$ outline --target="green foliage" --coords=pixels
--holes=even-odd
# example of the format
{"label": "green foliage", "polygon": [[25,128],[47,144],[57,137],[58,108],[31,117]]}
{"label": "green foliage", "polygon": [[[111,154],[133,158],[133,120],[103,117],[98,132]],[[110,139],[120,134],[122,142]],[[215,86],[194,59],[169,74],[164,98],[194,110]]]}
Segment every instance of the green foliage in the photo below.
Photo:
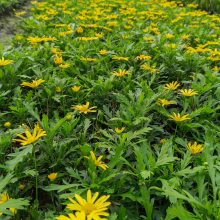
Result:
{"label": "green foliage", "polygon": [[[219,67],[220,57],[219,46],[220,42],[219,15],[199,10],[190,0],[182,5],[180,1],[148,0],[112,0],[108,1],[96,0],[81,1],[63,0],[32,1],[32,6],[29,18],[19,18],[23,33],[15,36],[10,47],[0,51],[0,210],[3,219],[28,220],[51,220],[70,211],[65,208],[76,193],[85,199],[89,189],[94,193],[99,191],[99,196],[110,195],[109,220],[139,220],[143,219],[152,220],[220,220],[220,214],[220,143],[219,113],[220,85]],[[176,82],[177,88],[171,88],[170,82]],[[180,114],[173,119],[173,113]],[[188,120],[183,120],[186,115]]]}

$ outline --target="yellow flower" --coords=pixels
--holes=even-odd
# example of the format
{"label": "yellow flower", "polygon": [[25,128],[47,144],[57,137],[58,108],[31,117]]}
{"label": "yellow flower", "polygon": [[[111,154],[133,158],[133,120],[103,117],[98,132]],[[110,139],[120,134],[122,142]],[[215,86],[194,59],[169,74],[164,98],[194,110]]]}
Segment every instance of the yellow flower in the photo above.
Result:
{"label": "yellow flower", "polygon": [[103,49],[99,51],[99,54],[102,55],[106,55],[107,51]]}
{"label": "yellow flower", "polygon": [[72,91],[77,92],[81,89],[81,86],[75,86],[71,87]]}
{"label": "yellow flower", "polygon": [[118,134],[121,134],[125,129],[125,127],[121,127],[123,128],[115,128],[115,132]]}
{"label": "yellow flower", "polygon": [[172,120],[176,122],[181,122],[187,120],[189,120],[190,119],[189,114],[183,115],[181,116],[178,112],[177,114],[173,112],[172,115],[169,116],[170,119],[168,120]]}
{"label": "yellow flower", "polygon": [[80,59],[81,61],[90,62],[97,61],[97,59],[96,58],[92,58],[86,57],[88,58],[82,57]]}
{"label": "yellow flower", "polygon": [[15,12],[15,15],[18,17],[20,17],[26,14],[26,12],[24,11],[20,11],[22,12]]}
{"label": "yellow flower", "polygon": [[89,104],[91,103],[87,102],[86,103],[85,105],[80,105],[72,106],[71,109],[74,109],[80,111],[80,113],[82,113],[86,114],[90,112],[96,112],[97,111],[96,108],[98,107],[94,106],[89,108]]}
{"label": "yellow flower", "polygon": [[76,30],[77,33],[83,33],[83,31],[84,31],[82,27],[78,27]]}
{"label": "yellow flower", "polygon": [[204,148],[203,148],[202,144],[197,144],[197,142],[194,142],[193,145],[190,141],[187,145],[188,148],[193,155],[197,154],[203,151]]}
{"label": "yellow flower", "polygon": [[33,88],[36,88],[44,82],[46,81],[44,80],[41,79],[37,80],[33,80],[31,83],[27,82],[23,82],[21,85],[21,86]]}
{"label": "yellow flower", "polygon": [[160,139],[160,144],[164,144],[166,141],[166,139],[164,138],[162,139]]}
{"label": "yellow flower", "polygon": [[147,71],[148,71],[153,74],[157,72],[158,70],[154,67],[153,67],[148,64],[143,64],[142,66],[141,64],[141,69]]}
{"label": "yellow flower", "polygon": [[40,43],[44,41],[43,38],[39,37],[28,37],[27,40],[30,44],[34,45],[35,44]]}
{"label": "yellow flower", "polygon": [[26,137],[22,134],[17,134],[17,137],[21,138],[19,139],[15,139],[12,141],[19,142],[20,142],[22,146],[25,146],[31,144],[35,142],[40,138],[44,136],[46,136],[46,132],[42,129],[40,128],[38,124],[35,124],[34,129],[32,134],[31,135],[30,131],[26,128],[24,132],[26,136]]}
{"label": "yellow flower", "polygon": [[[102,168],[104,170],[106,170],[108,167],[105,163],[101,161],[101,160],[103,156],[99,156],[97,160],[96,157],[93,151],[90,151],[91,158],[95,165],[96,166]],[[89,157],[85,156],[86,159],[89,159]]]}
{"label": "yellow flower", "polygon": [[166,33],[166,38],[168,39],[172,39],[174,36],[172,34],[168,33],[167,35]]}
{"label": "yellow flower", "polygon": [[121,57],[116,56],[112,57],[112,60],[124,61],[128,61],[129,59],[129,57]]}
{"label": "yellow flower", "polygon": [[26,185],[25,183],[20,183],[18,187],[20,190],[24,190],[24,189]]}
{"label": "yellow flower", "polygon": [[74,211],[84,212],[87,218],[87,220],[101,220],[99,219],[107,220],[100,217],[101,216],[109,216],[109,214],[107,211],[108,207],[111,203],[106,200],[108,200],[110,196],[108,195],[101,196],[98,200],[99,193],[97,191],[92,197],[92,194],[90,190],[88,190],[87,193],[87,200],[83,199],[80,195],[76,194],[75,193],[76,202],[74,199],[70,198],[68,199],[72,202],[69,204],[67,204],[67,209]]}
{"label": "yellow flower", "polygon": [[124,76],[129,74],[129,71],[120,69],[118,71],[114,71],[112,74],[118,77],[124,77]]}
{"label": "yellow flower", "polygon": [[9,122],[5,122],[4,125],[4,127],[9,128],[11,125],[11,123]]}
{"label": "yellow flower", "polygon": [[61,87],[57,86],[55,89],[56,92],[58,93],[62,92],[62,91]]}
{"label": "yellow flower", "polygon": [[52,48],[52,50],[51,50],[53,54],[54,54],[58,56],[62,56],[62,51],[58,48]]}
{"label": "yellow flower", "polygon": [[144,55],[140,55],[136,57],[135,60],[146,60],[144,61],[148,60],[151,60],[151,56]]}
{"label": "yellow flower", "polygon": [[168,106],[172,104],[176,104],[176,102],[172,100],[162,99],[158,99],[157,103],[162,106]]}
{"label": "yellow flower", "polygon": [[[0,205],[3,204],[9,200],[10,200],[10,198],[8,194],[9,193],[3,193],[1,194],[0,195]],[[16,213],[16,209],[15,208],[11,208],[9,209],[14,215]],[[0,212],[0,216],[4,215],[2,214],[4,213]]]}
{"label": "yellow flower", "polygon": [[48,177],[50,181],[54,181],[57,177],[58,173],[50,173],[48,176]]}
{"label": "yellow flower", "polygon": [[199,94],[197,92],[192,89],[181,89],[180,92],[183,96],[189,97]]}
{"label": "yellow flower", "polygon": [[67,64],[60,64],[59,67],[63,69],[66,69],[70,67],[70,64],[66,63]]}
{"label": "yellow flower", "polygon": [[86,220],[86,216],[85,212],[76,212],[75,215],[71,213],[67,215],[69,216],[67,217],[68,216],[61,215],[58,217],[55,218],[58,220]]}
{"label": "yellow flower", "polygon": [[14,38],[15,38],[15,40],[19,41],[23,39],[24,37],[22,35],[16,34]]}
{"label": "yellow flower", "polygon": [[163,87],[167,90],[176,90],[180,85],[181,84],[176,81],[173,81],[173,82],[165,84],[165,87]]}
{"label": "yellow flower", "polygon": [[13,62],[13,60],[5,60],[3,56],[1,60],[0,58],[0,67],[12,64]]}
{"label": "yellow flower", "polygon": [[60,56],[56,55],[54,58],[54,63],[58,65],[61,65],[63,61],[62,56]]}

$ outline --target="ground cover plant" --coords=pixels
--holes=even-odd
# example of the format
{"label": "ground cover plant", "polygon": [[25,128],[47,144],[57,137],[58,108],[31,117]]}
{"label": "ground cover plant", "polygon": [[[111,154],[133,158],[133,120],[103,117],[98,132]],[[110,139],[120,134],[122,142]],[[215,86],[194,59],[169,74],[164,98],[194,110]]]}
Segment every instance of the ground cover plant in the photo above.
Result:
{"label": "ground cover plant", "polygon": [[79,1],[67,0],[48,0],[39,2],[33,1],[30,15],[27,19],[18,14],[24,32],[15,36],[10,48],[1,51],[0,66],[0,200],[0,219],[66,220],[133,219],[155,219],[206,220],[220,219],[220,146],[219,142],[220,134],[220,79],[219,75],[220,67],[220,16],[198,10],[196,4],[189,4],[185,7],[179,2],[160,0],[108,0]]}

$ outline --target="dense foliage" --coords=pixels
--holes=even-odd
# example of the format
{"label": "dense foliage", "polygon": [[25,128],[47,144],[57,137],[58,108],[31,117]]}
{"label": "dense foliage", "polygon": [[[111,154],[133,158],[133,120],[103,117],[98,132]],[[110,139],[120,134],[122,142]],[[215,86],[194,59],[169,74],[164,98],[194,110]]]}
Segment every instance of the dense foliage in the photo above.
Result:
{"label": "dense foliage", "polygon": [[99,216],[114,220],[154,219],[209,220],[220,219],[220,191],[219,187],[220,173],[220,75],[220,17],[197,9],[198,5],[190,4],[186,6],[172,1],[156,0],[90,0],[46,0],[39,2],[33,1],[29,18],[22,18],[23,13],[18,14],[24,33],[15,35],[12,47],[0,52],[0,174],[0,219],[34,220],[71,219],[90,219],[99,220]]}
{"label": "dense foliage", "polygon": [[206,10],[212,13],[220,13],[220,0],[182,0],[180,1],[184,3],[183,4],[195,3],[198,4],[200,9]]}

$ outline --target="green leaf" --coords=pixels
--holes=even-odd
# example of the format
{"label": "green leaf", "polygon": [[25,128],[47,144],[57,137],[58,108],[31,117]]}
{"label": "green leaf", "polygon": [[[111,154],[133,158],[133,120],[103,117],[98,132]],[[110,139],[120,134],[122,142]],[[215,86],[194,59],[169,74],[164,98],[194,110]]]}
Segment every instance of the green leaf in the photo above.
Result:
{"label": "green leaf", "polygon": [[11,160],[6,161],[6,166],[8,169],[9,170],[14,170],[14,169],[19,163],[23,161],[23,160],[27,155],[32,153],[33,147],[33,145],[30,145],[26,146],[23,150],[19,151],[17,151],[17,152],[7,155],[14,158]]}
{"label": "green leaf", "polygon": [[0,212],[3,212],[3,214],[5,210],[10,208],[21,209],[19,210],[26,209],[26,206],[29,206],[29,201],[25,199],[21,198],[17,199],[11,199],[7,201],[4,203],[0,204]]}

